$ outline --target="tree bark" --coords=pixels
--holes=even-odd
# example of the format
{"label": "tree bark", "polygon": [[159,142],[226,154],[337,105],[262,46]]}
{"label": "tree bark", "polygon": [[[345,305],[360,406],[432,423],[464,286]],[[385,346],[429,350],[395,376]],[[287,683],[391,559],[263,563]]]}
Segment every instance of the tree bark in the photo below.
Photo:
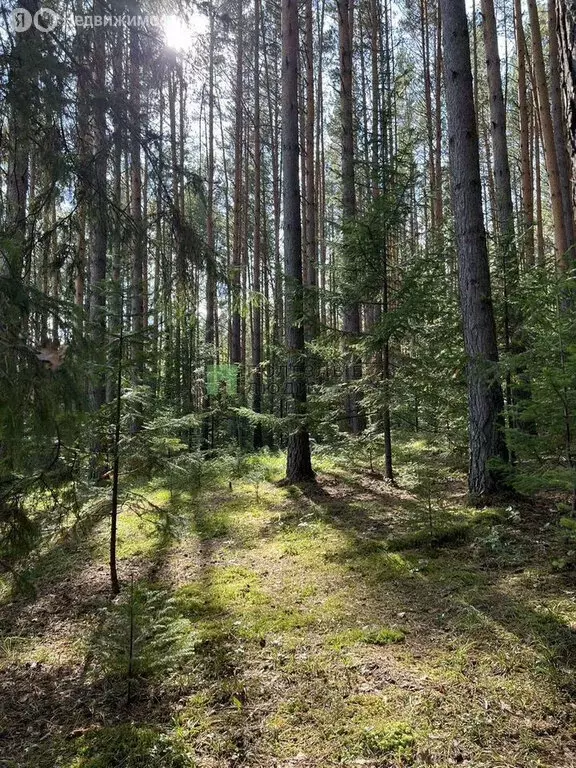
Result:
{"label": "tree bark", "polygon": [[[215,12],[212,0],[208,4],[209,24],[208,96],[207,181],[206,218],[206,312],[205,341],[207,348],[208,364],[214,364],[217,320],[216,319],[217,304],[216,297],[216,262],[214,208],[214,180],[215,170],[214,147],[214,105],[215,99],[214,64],[216,40],[215,35]],[[205,448],[209,447],[212,422],[214,417],[206,416],[203,422],[203,438]],[[204,410],[209,411],[211,407],[211,396],[206,391],[204,402]],[[212,443],[214,438],[212,427]]]}
{"label": "tree bark", "polygon": [[[262,196],[261,190],[262,182],[261,165],[262,161],[261,150],[260,87],[260,42],[261,0],[255,0],[254,69],[254,218],[253,267],[253,292],[252,367],[253,371],[252,384],[252,407],[254,412],[261,413],[262,409],[262,331],[261,290],[262,234],[261,230]],[[262,423],[257,423],[254,428],[253,439],[254,449],[260,449],[263,443]]]}
{"label": "tree bark", "polygon": [[[424,97],[425,101],[426,123],[426,134],[427,138],[429,185],[433,196],[436,189],[436,181],[435,177],[436,169],[434,153],[434,137],[430,61],[429,31],[428,24],[428,4],[427,0],[420,0],[420,31],[423,59]],[[436,207],[432,198],[430,208],[431,213],[430,220],[431,226],[430,228],[433,233],[436,229]]]}
{"label": "tree bark", "polygon": [[531,29],[533,62],[536,85],[538,92],[538,103],[544,153],[544,157],[550,188],[551,204],[554,228],[554,237],[557,261],[561,269],[565,270],[569,268],[569,261],[567,257],[568,244],[567,240],[557,153],[550,107],[550,99],[544,59],[538,8],[536,0],[528,0],[528,5]]}
{"label": "tree bark", "polygon": [[[355,178],[354,151],[354,114],[352,56],[352,35],[351,31],[353,7],[350,0],[338,0],[337,5],[339,35],[340,95],[342,191],[342,219],[344,230],[344,250],[347,251],[347,235],[346,228],[354,221],[357,212]],[[349,253],[345,253],[343,274],[344,290],[343,330],[345,347],[355,341],[361,332],[361,319],[359,303],[354,294],[355,270]],[[351,392],[347,396],[346,409],[349,428],[355,434],[360,433],[364,426],[357,393]],[[353,352],[346,371],[346,380],[352,385],[362,377],[362,365],[360,357]]]}
{"label": "tree bark", "polygon": [[235,162],[234,185],[234,214],[231,281],[232,285],[232,305],[230,363],[239,365],[242,361],[241,330],[241,306],[242,238],[243,162],[243,111],[242,107],[243,71],[243,57],[244,53],[243,38],[243,0],[238,0],[237,7],[237,49],[235,99]]}
{"label": "tree bark", "polygon": [[562,65],[562,84],[568,121],[568,128],[569,146],[573,172],[571,177],[576,184],[576,41],[576,0],[557,0],[557,30],[559,38],[559,49]]}
{"label": "tree bark", "polygon": [[[512,301],[519,278],[518,260],[515,238],[514,213],[507,138],[506,111],[502,82],[496,18],[493,0],[481,0],[489,96],[493,158],[495,213],[497,225],[497,253],[503,289],[502,313],[503,317],[503,336],[505,352],[518,354],[524,351],[524,345],[520,337],[522,320],[517,302]],[[506,397],[509,408],[510,420],[513,421],[511,406],[529,395],[525,383],[519,387],[514,387],[510,371],[506,376]]]}
{"label": "tree bark", "polygon": [[460,270],[460,296],[465,348],[468,360],[467,370],[469,410],[469,493],[480,498],[498,489],[498,478],[490,466],[491,459],[506,458],[504,441],[499,427],[503,408],[502,392],[495,369],[498,358],[487,249],[482,208],[478,135],[474,104],[467,14],[464,0],[441,0],[445,78],[454,222]]}
{"label": "tree bark", "polygon": [[435,214],[436,232],[438,247],[441,251],[443,247],[444,203],[443,199],[442,168],[442,110],[441,106],[442,94],[442,46],[441,23],[441,12],[439,2],[437,2],[436,36],[435,89],[435,131],[436,135],[435,156]]}
{"label": "tree bark", "polygon": [[299,422],[289,435],[287,457],[287,480],[292,483],[311,481],[315,478],[311,463],[309,435],[306,423],[306,401],[307,397],[305,345],[303,321],[302,236],[300,200],[298,114],[298,0],[282,0],[281,12],[282,38],[282,146],[284,237],[284,257],[286,304],[286,343],[288,358],[288,385],[295,417]]}
{"label": "tree bark", "polygon": [[305,308],[310,339],[317,335],[319,318],[318,311],[317,275],[318,269],[317,238],[317,200],[315,168],[315,105],[314,82],[314,49],[312,0],[305,0],[305,51],[306,73],[306,99],[304,140],[305,145],[304,158],[305,199],[304,203],[305,217],[305,245],[306,275]]}
{"label": "tree bark", "polygon": [[566,146],[569,162],[569,175],[571,183],[571,200],[572,218],[576,209],[576,0],[556,0],[556,26],[560,74],[560,85],[562,93],[562,103],[564,110],[564,115]]}
{"label": "tree bark", "polygon": [[131,190],[130,204],[133,232],[132,243],[131,288],[131,313],[133,340],[134,383],[142,383],[144,371],[144,340],[143,336],[145,328],[144,307],[144,271],[145,249],[142,210],[142,175],[141,152],[141,110],[140,87],[141,70],[140,65],[140,42],[138,32],[132,26],[129,41],[130,71],[130,183]]}
{"label": "tree bark", "polygon": [[[99,357],[103,355],[106,338],[106,264],[108,231],[107,222],[107,178],[106,91],[106,60],[105,37],[103,30],[94,30],[93,43],[92,127],[93,169],[93,193],[91,199],[91,239],[89,317],[92,339]],[[97,372],[91,391],[93,406],[98,409],[105,401],[106,383],[104,370]],[[94,5],[95,13],[100,13],[103,9],[98,1]]]}
{"label": "tree bark", "polygon": [[526,42],[523,28],[521,0],[514,0],[515,27],[518,68],[518,103],[520,139],[521,182],[522,192],[522,240],[525,263],[527,268],[532,268],[534,264],[534,214],[533,191],[533,178],[531,160],[530,129],[530,114],[527,95]]}
{"label": "tree bark", "polygon": [[484,19],[483,24],[490,107],[491,129],[496,210],[500,255],[504,262],[504,277],[507,283],[518,278],[515,246],[514,219],[508,147],[506,132],[506,110],[503,92],[496,20],[493,0],[480,0]]}

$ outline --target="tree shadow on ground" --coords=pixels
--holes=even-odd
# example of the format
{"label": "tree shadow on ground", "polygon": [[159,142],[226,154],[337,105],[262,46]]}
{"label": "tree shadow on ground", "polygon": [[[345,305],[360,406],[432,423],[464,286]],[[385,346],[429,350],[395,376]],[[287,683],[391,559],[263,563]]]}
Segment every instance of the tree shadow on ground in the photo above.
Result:
{"label": "tree shadow on ground", "polygon": [[[173,531],[160,529],[154,546],[143,560],[125,562],[124,578],[131,568],[139,588],[162,590],[177,601],[172,619],[190,622],[194,652],[183,660],[173,680],[161,671],[137,681],[131,706],[126,707],[126,679],[116,680],[72,664],[11,665],[0,672],[0,681],[9,692],[3,702],[0,751],[12,756],[1,768],[52,768],[58,755],[65,754],[60,766],[121,768],[185,768],[197,760],[206,765],[231,766],[271,765],[264,737],[268,702],[281,684],[286,703],[313,700],[322,691],[336,690],[332,699],[318,698],[316,706],[295,713],[313,722],[321,707],[346,707],[349,695],[363,695],[366,686],[405,705],[398,717],[408,717],[420,692],[438,707],[441,695],[430,681],[423,681],[418,663],[446,657],[446,664],[459,665],[456,687],[470,684],[470,709],[484,712],[482,682],[476,681],[482,650],[504,644],[498,674],[505,677],[510,649],[522,649],[521,660],[509,659],[511,663],[537,666],[542,683],[567,701],[575,693],[573,686],[576,644],[572,629],[549,609],[539,608],[527,589],[509,590],[507,580],[517,567],[499,561],[477,546],[476,538],[490,527],[481,516],[471,526],[471,537],[436,544],[421,539],[418,546],[389,548],[397,530],[393,512],[400,506],[408,521],[420,512],[406,497],[397,502],[391,490],[378,513],[378,503],[363,509],[364,494],[349,484],[326,483],[321,475],[318,484],[294,489],[280,516],[255,534],[272,538],[282,526],[295,529],[312,515],[339,533],[340,547],[320,558],[339,566],[330,573],[330,594],[341,589],[352,597],[340,625],[312,623],[294,638],[304,645],[302,659],[297,662],[298,647],[281,666],[272,647],[273,637],[242,633],[242,600],[250,600],[251,582],[243,583],[239,560],[248,565],[250,559],[236,553],[234,505],[214,515],[216,502],[189,505],[188,528],[196,537],[175,542]],[[347,667],[330,644],[332,632],[369,625],[401,627],[407,640],[397,647],[363,646],[361,667]],[[186,587],[177,586],[168,563],[175,546],[191,548],[186,559]],[[341,694],[324,668],[326,647],[334,666],[333,675],[348,674]],[[526,532],[524,569],[529,570],[537,560],[536,541],[532,544]],[[102,622],[89,633],[83,653],[99,650],[96,635],[102,636]],[[239,580],[235,599],[229,599],[230,582],[222,580],[224,572]],[[323,762],[298,763],[309,768],[335,764],[336,754]],[[413,654],[412,665],[399,670],[405,652]],[[99,619],[93,604],[85,616],[94,623]],[[571,710],[557,717],[567,729]],[[182,743],[186,744],[194,758],[183,758]],[[306,569],[295,553],[293,568]],[[492,724],[485,737],[496,742]],[[88,592],[97,583],[86,581]],[[273,567],[275,554],[265,567]],[[394,666],[395,650],[400,661]]]}
{"label": "tree shadow on ground", "polygon": [[[34,564],[34,573],[38,574],[35,594],[17,595],[13,601],[0,609],[4,658],[0,673],[0,686],[4,692],[0,706],[0,753],[11,756],[2,766],[44,766],[52,768],[56,754],[66,753],[75,739],[88,740],[102,727],[130,721],[132,714],[126,707],[126,686],[106,677],[90,674],[95,658],[95,644],[102,631],[106,612],[113,605],[108,564],[101,561],[103,540],[94,535],[95,528],[108,515],[108,510],[100,510],[69,531]],[[148,584],[160,576],[174,540],[174,533],[170,527],[160,524],[155,529],[156,539],[145,560],[135,556],[123,557],[118,564],[122,591],[121,597],[129,591],[131,579]],[[156,709],[157,703],[152,694],[146,697],[143,709]]]}
{"label": "tree shadow on ground", "polygon": [[[208,756],[227,765],[244,765],[256,737],[254,729],[248,726],[246,714],[250,705],[250,683],[246,678],[238,650],[241,643],[234,630],[235,613],[222,602],[215,576],[222,540],[202,539],[194,549],[191,588],[172,588],[166,563],[174,543],[174,531],[165,528],[148,558],[148,569],[136,562],[134,591],[161,595],[150,610],[158,612],[158,631],[166,636],[166,646],[159,645],[162,636],[151,632],[148,642],[166,652],[166,669],[161,657],[151,670],[138,672],[131,681],[131,702],[127,704],[126,646],[130,636],[128,622],[129,610],[121,610],[119,601],[130,602],[129,588],[108,607],[86,642],[84,668],[48,666],[37,672],[29,719],[10,700],[6,713],[6,747],[13,755],[19,768],[26,766],[52,767],[55,755],[66,755],[63,765],[92,766],[91,755],[109,768],[145,765],[149,768],[178,768],[190,765],[183,746],[201,756]],[[16,694],[30,674],[26,666],[17,665],[3,672]],[[173,635],[175,644],[190,640],[190,651],[170,665]],[[210,523],[193,513],[192,528],[206,530]],[[118,646],[120,666],[113,661],[110,673],[110,649]],[[181,620],[188,622],[190,636],[178,635]],[[21,741],[11,736],[25,730],[26,755]],[[169,612],[161,612],[166,601],[173,605]],[[153,625],[156,616],[147,617]],[[135,619],[137,636],[139,619]]]}
{"label": "tree shadow on ground", "polygon": [[92,511],[59,535],[46,551],[39,555],[28,568],[24,581],[30,586],[24,590],[14,590],[9,599],[0,608],[0,624],[2,636],[38,634],[47,629],[61,609],[69,616],[72,605],[77,616],[86,615],[94,606],[94,594],[101,594],[106,580],[104,572],[90,573],[91,585],[87,584],[87,573],[97,557],[100,544],[94,535],[95,528],[109,515],[109,505],[98,504]]}
{"label": "tree shadow on ground", "polygon": [[[378,520],[373,510],[367,513],[358,508],[356,490],[366,491],[362,483],[346,481],[343,485],[349,492],[340,492],[335,499],[331,478],[326,489],[320,476],[319,483],[300,487],[305,498],[321,509],[322,520],[348,536],[345,547],[332,557],[360,579],[368,595],[370,616],[383,619],[400,616],[419,645],[437,648],[439,637],[459,637],[463,642],[494,643],[498,632],[511,633],[519,644],[532,653],[549,684],[571,695],[576,693],[576,633],[571,626],[544,606],[537,606],[525,590],[519,590],[521,597],[510,594],[505,584],[506,579],[519,570],[517,563],[495,563],[494,557],[475,548],[475,538],[490,530],[490,518],[472,519],[468,528],[439,543],[420,538],[417,548],[408,536],[404,547],[401,537],[394,539],[394,524],[387,519]],[[541,565],[541,553],[535,549],[533,514],[522,545],[525,559],[520,570],[530,571],[536,562]],[[418,511],[415,504],[402,499],[400,505],[407,514]],[[391,495],[385,494],[386,506],[398,506]]]}
{"label": "tree shadow on ground", "polygon": [[[224,514],[215,522],[212,516],[212,509],[198,503],[192,509],[192,528],[200,539],[196,557],[196,576],[191,595],[184,586],[182,613],[193,622],[199,622],[199,637],[196,647],[196,683],[187,694],[202,693],[203,705],[211,714],[203,729],[193,735],[194,753],[198,758],[217,759],[224,765],[244,765],[253,751],[256,734],[253,723],[249,723],[248,714],[251,704],[252,689],[243,662],[243,640],[237,633],[238,617],[231,602],[223,600],[217,575],[223,561],[223,550],[230,542],[225,537],[233,533],[231,513]],[[185,730],[196,716],[193,708],[188,713],[185,708],[179,719]],[[211,538],[216,532],[217,538]]]}

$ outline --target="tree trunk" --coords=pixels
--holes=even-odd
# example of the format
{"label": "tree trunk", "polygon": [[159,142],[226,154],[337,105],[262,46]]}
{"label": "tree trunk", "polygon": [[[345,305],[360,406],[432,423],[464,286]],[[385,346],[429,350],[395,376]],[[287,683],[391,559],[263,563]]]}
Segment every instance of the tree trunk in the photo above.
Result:
{"label": "tree trunk", "polygon": [[[370,0],[370,31],[372,110],[371,168],[372,196],[376,206],[382,191],[383,169],[389,160],[381,150],[382,132],[384,128],[381,112],[380,89],[380,63],[381,59],[380,34],[380,17],[378,0]],[[381,427],[384,439],[385,477],[393,482],[393,471],[390,402],[390,345],[387,337],[381,347],[376,351],[374,362],[376,372],[381,376],[383,391],[382,405],[380,413]],[[372,319],[375,324],[381,321],[382,313],[386,314],[388,310],[388,275],[387,262],[388,256],[385,238],[379,245],[379,261],[382,271],[382,303],[375,306]],[[383,236],[385,232],[384,222],[378,230]],[[381,210],[377,206],[375,211]]]}
{"label": "tree trunk", "polygon": [[[343,329],[345,346],[354,343],[361,331],[360,307],[354,289],[355,271],[347,245],[347,227],[353,223],[357,213],[355,180],[354,151],[354,112],[352,62],[352,37],[351,28],[353,8],[350,0],[338,0],[337,5],[339,32],[340,96],[342,187],[342,217],[344,232],[345,263],[343,272],[344,292]],[[357,393],[351,392],[347,396],[346,409],[349,428],[355,434],[360,433],[364,426]],[[356,353],[352,351],[346,372],[346,379],[351,385],[362,376],[362,361]]]}
{"label": "tree trunk", "polygon": [[442,46],[441,23],[441,12],[439,2],[437,2],[436,39],[436,56],[435,69],[436,73],[435,84],[435,131],[436,135],[435,158],[435,185],[436,183],[434,206],[435,204],[435,220],[436,224],[438,248],[442,251],[443,247],[443,230],[444,220],[442,178],[442,113],[441,102],[442,80]]}
{"label": "tree trunk", "polygon": [[[105,34],[101,29],[93,34],[93,71],[92,104],[93,191],[91,210],[91,230],[90,281],[89,316],[92,338],[99,358],[103,357],[106,339],[106,291],[107,223],[107,182],[106,177],[107,165],[106,108],[106,65]],[[106,383],[104,371],[98,370],[91,391],[93,406],[98,409],[105,401]],[[94,3],[94,12],[99,14],[103,10],[100,3]]]}
{"label": "tree trunk", "polygon": [[[495,212],[497,224],[497,256],[500,267],[503,290],[503,299],[502,303],[504,348],[507,353],[518,354],[524,352],[524,344],[520,337],[522,321],[517,302],[510,300],[514,295],[519,278],[518,260],[515,238],[514,215],[506,126],[506,109],[503,91],[496,19],[493,0],[481,0],[487,72],[490,109],[494,180]],[[506,395],[510,421],[514,420],[511,406],[529,397],[524,372],[518,371],[523,381],[522,386],[514,386],[510,371],[506,376]]]}
{"label": "tree trunk", "polygon": [[551,203],[554,228],[554,238],[558,265],[564,270],[569,268],[569,261],[567,257],[568,244],[566,234],[558,160],[550,107],[550,100],[544,60],[539,16],[536,0],[528,0],[528,5],[531,29],[533,62],[536,85],[538,92],[538,103],[544,153],[544,158],[550,187]]}
{"label": "tree trunk", "polygon": [[144,306],[144,269],[145,249],[142,210],[141,125],[141,113],[140,84],[141,73],[140,62],[140,41],[138,31],[131,26],[129,44],[130,68],[130,182],[131,189],[130,208],[133,229],[132,248],[131,305],[133,344],[134,382],[138,384],[142,382],[144,371],[144,333],[145,329]]}
{"label": "tree trunk", "polygon": [[[205,339],[209,364],[214,364],[217,320],[216,319],[216,262],[215,239],[214,206],[214,176],[215,172],[214,151],[214,117],[215,85],[214,78],[215,36],[215,13],[212,0],[210,0],[208,7],[209,21],[208,102],[208,135],[207,158],[207,189],[206,212],[206,314]],[[214,439],[212,422],[214,417],[206,416],[203,422],[203,438],[205,448],[209,447],[210,432],[212,427],[212,443]],[[211,407],[211,394],[205,393],[204,410],[209,411]]]}
{"label": "tree trunk", "polygon": [[[427,0],[420,0],[420,31],[423,59],[422,63],[423,67],[424,89],[426,121],[426,134],[427,138],[429,186],[433,195],[436,188],[435,174],[436,170],[434,154],[434,138],[430,62],[429,30],[428,25],[428,5]],[[430,207],[431,212],[430,221],[431,225],[430,229],[433,233],[436,228],[436,208],[432,200]]]}
{"label": "tree trunk", "polygon": [[305,309],[310,338],[314,338],[317,334],[319,318],[318,311],[317,268],[317,217],[316,213],[317,197],[315,179],[315,143],[314,136],[315,124],[313,16],[312,0],[306,0],[305,7],[305,51],[306,73],[306,100],[304,142],[305,148],[304,154],[305,162],[305,198],[304,202],[305,218],[305,246],[306,276]]}
{"label": "tree trunk", "polygon": [[555,0],[548,0],[548,30],[551,113],[558,165],[567,248],[569,252],[568,260],[570,260],[574,243],[574,218],[571,195],[570,169],[567,151],[567,136],[563,116],[560,66],[559,43],[557,33],[557,22],[555,6]]}
{"label": "tree trunk", "polygon": [[89,139],[89,86],[88,43],[86,33],[82,28],[78,28],[75,36],[76,61],[78,62],[76,100],[77,108],[76,116],[77,122],[77,147],[79,168],[76,189],[78,212],[78,239],[76,255],[75,294],[75,305],[84,310],[85,298],[86,266],[86,254],[87,250],[86,233],[89,165],[90,154]]}
{"label": "tree trunk", "polygon": [[562,85],[567,121],[568,149],[571,161],[572,177],[572,191],[574,208],[576,208],[576,52],[576,0],[557,0],[557,28],[559,39],[559,52],[562,64]]}
{"label": "tree trunk", "polygon": [[[261,189],[261,163],[260,86],[260,40],[261,0],[255,0],[254,73],[254,194],[253,291],[254,300],[253,305],[252,355],[253,380],[252,407],[254,412],[261,413],[262,407],[262,374],[261,370],[262,354],[261,274],[262,248],[261,225],[262,200]],[[253,439],[254,449],[260,449],[263,443],[262,423],[257,423],[254,429]]]}
{"label": "tree trunk", "polygon": [[230,363],[239,365],[242,360],[241,333],[241,306],[242,237],[243,163],[243,112],[242,108],[243,86],[243,0],[238,0],[237,9],[237,51],[235,97],[235,162],[234,185],[234,215],[231,282],[232,286],[232,305]]}
{"label": "tree trunk", "polygon": [[542,182],[540,170],[540,161],[541,135],[538,118],[535,109],[533,117],[534,168],[535,188],[535,210],[536,232],[536,243],[537,263],[540,268],[546,266],[544,235],[542,198]]}
{"label": "tree trunk", "polygon": [[293,407],[294,417],[298,422],[289,434],[287,457],[287,480],[292,483],[311,481],[315,478],[311,463],[309,436],[306,421],[306,400],[307,396],[304,329],[302,321],[303,307],[302,250],[299,165],[298,94],[298,0],[282,0],[282,145],[284,236],[284,256],[286,303],[286,343],[288,359],[288,385]]}
{"label": "tree trunk", "polygon": [[487,250],[482,208],[478,134],[474,104],[468,28],[465,0],[441,0],[446,95],[454,223],[460,270],[460,296],[465,348],[468,359],[469,431],[470,460],[468,486],[471,495],[480,497],[497,490],[498,480],[488,463],[493,459],[506,457],[504,442],[499,427],[503,406],[502,391],[494,369],[498,359]]}
{"label": "tree trunk", "polygon": [[500,258],[504,261],[504,278],[507,283],[518,278],[514,237],[514,217],[506,127],[506,110],[503,92],[496,20],[493,0],[480,0],[484,19],[483,25],[489,93],[495,198],[496,208],[495,213],[498,225]]}
{"label": "tree trunk", "polygon": [[521,182],[522,190],[522,242],[526,267],[530,268],[534,267],[534,225],[533,178],[531,160],[530,131],[530,115],[527,94],[526,45],[523,25],[521,0],[514,0],[514,6],[517,56],[518,64],[518,102],[520,137]]}

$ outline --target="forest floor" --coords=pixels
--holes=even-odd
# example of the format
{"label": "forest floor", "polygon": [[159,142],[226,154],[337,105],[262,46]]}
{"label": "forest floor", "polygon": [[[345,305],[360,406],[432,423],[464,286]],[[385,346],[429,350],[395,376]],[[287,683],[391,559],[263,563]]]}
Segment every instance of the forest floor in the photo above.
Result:
{"label": "forest floor", "polygon": [[[172,494],[158,483],[139,488],[120,514],[119,569],[124,592],[110,600],[107,561],[108,521],[95,519],[93,529],[62,536],[35,566],[37,591],[34,596],[5,595],[0,610],[0,767],[5,768],[168,768],[376,766],[576,767],[576,576],[561,568],[568,545],[555,500],[515,501],[484,510],[466,507],[462,471],[419,441],[399,449],[398,488],[349,458],[317,456],[318,485],[282,488],[283,457],[267,456],[254,460],[252,476],[240,479],[219,476],[198,492]],[[156,505],[143,512],[142,495]],[[132,629],[132,674],[127,679]]]}

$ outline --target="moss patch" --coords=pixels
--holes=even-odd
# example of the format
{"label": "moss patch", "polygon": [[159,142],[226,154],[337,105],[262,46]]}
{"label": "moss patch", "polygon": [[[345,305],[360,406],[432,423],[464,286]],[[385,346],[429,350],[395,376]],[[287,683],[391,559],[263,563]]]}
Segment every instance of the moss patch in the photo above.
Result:
{"label": "moss patch", "polygon": [[86,735],[79,737],[74,745],[76,754],[65,764],[65,768],[189,768],[195,764],[190,761],[185,746],[171,735],[153,728],[128,724],[97,729]]}

